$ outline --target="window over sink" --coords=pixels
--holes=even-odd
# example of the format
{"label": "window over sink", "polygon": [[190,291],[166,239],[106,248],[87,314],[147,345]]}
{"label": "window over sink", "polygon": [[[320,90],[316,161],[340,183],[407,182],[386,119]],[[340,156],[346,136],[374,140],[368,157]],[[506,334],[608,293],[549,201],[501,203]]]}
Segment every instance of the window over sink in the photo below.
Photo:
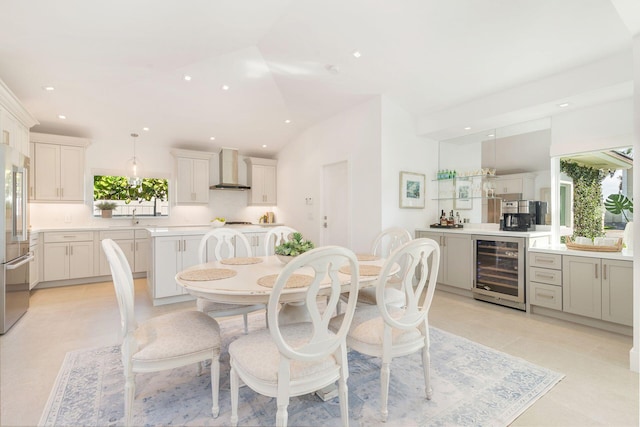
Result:
{"label": "window over sink", "polygon": [[[156,217],[169,215],[168,180],[163,178],[142,178],[139,183],[131,184],[129,178],[125,176],[107,175],[94,175],[93,185],[93,194],[94,216],[113,217],[132,217],[135,209],[135,216],[147,216]],[[112,211],[107,215],[103,214],[103,210]]]}

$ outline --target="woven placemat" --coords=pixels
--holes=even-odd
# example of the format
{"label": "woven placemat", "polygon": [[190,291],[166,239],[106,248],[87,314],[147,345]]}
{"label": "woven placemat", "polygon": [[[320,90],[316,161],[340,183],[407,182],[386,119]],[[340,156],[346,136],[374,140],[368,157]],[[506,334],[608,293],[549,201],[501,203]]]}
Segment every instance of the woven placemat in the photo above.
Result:
{"label": "woven placemat", "polygon": [[[359,276],[376,276],[380,274],[381,268],[380,266],[368,265],[359,265]],[[350,275],[351,271],[350,266],[344,266],[339,269],[339,272]]]}
{"label": "woven placemat", "polygon": [[[292,274],[288,279],[285,288],[297,288],[309,286],[313,282],[313,277],[307,275],[299,274]],[[257,281],[258,285],[266,287],[273,288],[278,275],[276,274],[261,277]]]}
{"label": "woven placemat", "polygon": [[193,270],[187,271],[180,274],[180,278],[184,280],[196,281],[200,281],[217,280],[229,278],[234,276],[238,273],[235,271],[230,269],[211,268],[205,269]]}
{"label": "woven placemat", "polygon": [[255,264],[263,262],[264,261],[260,258],[254,257],[237,257],[233,258],[230,258],[221,260],[220,262],[221,264],[232,265],[244,265]]}
{"label": "woven placemat", "polygon": [[369,254],[356,254],[357,260],[360,261],[373,261],[378,260],[381,258],[380,257],[375,255]]}

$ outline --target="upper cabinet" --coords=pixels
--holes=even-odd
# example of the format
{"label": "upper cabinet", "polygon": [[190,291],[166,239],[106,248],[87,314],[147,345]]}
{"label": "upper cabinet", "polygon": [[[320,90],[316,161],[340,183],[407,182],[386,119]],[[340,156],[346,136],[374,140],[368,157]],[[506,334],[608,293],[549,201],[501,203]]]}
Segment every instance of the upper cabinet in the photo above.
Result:
{"label": "upper cabinet", "polygon": [[0,143],[10,146],[24,155],[29,157],[29,129],[38,123],[36,119],[25,109],[16,97],[4,83],[0,79]]}
{"label": "upper cabinet", "polygon": [[88,139],[46,134],[31,133],[31,153],[33,176],[32,185],[29,190],[32,197],[30,201],[41,202],[84,202],[85,147],[91,143]]}
{"label": "upper cabinet", "polygon": [[172,150],[171,152],[176,160],[176,204],[208,204],[209,200],[210,161],[212,153],[188,150]]}
{"label": "upper cabinet", "polygon": [[534,188],[535,190],[535,175],[531,174],[513,174],[511,175],[505,175],[498,178],[494,181],[496,195],[511,194],[520,194],[522,199],[530,199],[532,200],[536,198]]}
{"label": "upper cabinet", "polygon": [[251,187],[249,195],[249,205],[277,205],[276,170],[277,160],[248,157],[245,160],[248,166],[248,180]]}

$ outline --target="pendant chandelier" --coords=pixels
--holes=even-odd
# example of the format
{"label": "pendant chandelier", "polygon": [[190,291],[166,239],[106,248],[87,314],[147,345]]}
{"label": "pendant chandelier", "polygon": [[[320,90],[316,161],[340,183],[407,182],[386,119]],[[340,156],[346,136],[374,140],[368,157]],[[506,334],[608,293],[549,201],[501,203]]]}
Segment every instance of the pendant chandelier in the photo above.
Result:
{"label": "pendant chandelier", "polygon": [[138,160],[136,156],[136,140],[139,135],[136,133],[131,133],[131,137],[133,137],[133,144],[134,152],[129,174],[128,182],[131,187],[137,187],[141,185],[142,179],[138,175]]}

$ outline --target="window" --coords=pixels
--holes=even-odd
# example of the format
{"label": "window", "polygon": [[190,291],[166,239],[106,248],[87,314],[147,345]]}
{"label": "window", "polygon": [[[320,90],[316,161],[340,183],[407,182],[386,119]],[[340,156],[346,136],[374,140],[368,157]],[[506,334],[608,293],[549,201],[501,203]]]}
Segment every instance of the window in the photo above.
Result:
{"label": "window", "polygon": [[124,176],[102,175],[94,175],[94,216],[101,216],[101,209],[97,206],[106,201],[111,202],[115,207],[112,212],[112,217],[123,217],[132,216],[135,210],[135,216],[168,216],[169,212],[168,189],[168,180],[160,178],[143,178],[140,185],[134,186],[130,185],[128,178]]}

